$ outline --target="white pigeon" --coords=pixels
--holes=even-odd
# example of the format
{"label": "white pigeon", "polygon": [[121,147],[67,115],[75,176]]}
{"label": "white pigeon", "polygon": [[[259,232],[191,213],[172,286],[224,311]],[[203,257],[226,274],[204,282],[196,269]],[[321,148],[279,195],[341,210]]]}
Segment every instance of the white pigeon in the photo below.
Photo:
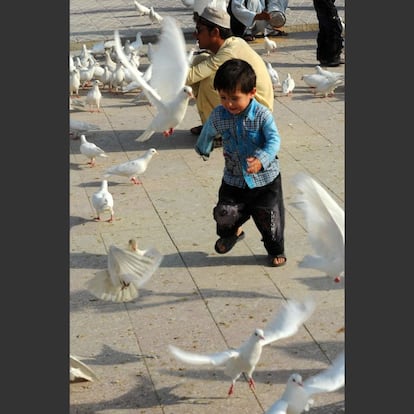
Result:
{"label": "white pigeon", "polygon": [[104,150],[93,143],[88,141],[87,140],[84,134],[83,134],[81,135],[80,136],[80,151],[88,160],[88,164],[93,168],[96,164],[96,158],[99,157],[108,157]]}
{"label": "white pigeon", "polygon": [[149,18],[151,22],[151,24],[156,23],[161,24],[163,20],[163,17],[158,13],[154,10],[153,6],[151,6],[150,9],[149,14]]}
{"label": "white pigeon", "polygon": [[147,7],[141,4],[135,0],[134,0],[134,4],[139,16],[148,15],[149,15],[150,9]]}
{"label": "white pigeon", "polygon": [[316,73],[320,74],[326,77],[333,79],[342,79],[344,82],[345,80],[345,74],[343,73],[327,70],[322,68],[320,65],[316,65],[315,67]]}
{"label": "white pigeon", "polygon": [[87,381],[93,381],[98,379],[94,371],[77,357],[71,354],[69,356],[69,376],[70,382]]}
{"label": "white pigeon", "polygon": [[329,194],[315,179],[304,173],[298,173],[293,177],[293,182],[302,193],[298,198],[297,207],[304,213],[309,240],[317,256],[306,255],[300,263],[300,267],[311,268],[324,271],[338,283],[341,277],[345,275],[345,216],[344,211]]}
{"label": "white pigeon", "polygon": [[80,136],[81,133],[89,131],[98,130],[101,128],[98,125],[91,123],[74,119],[70,116],[69,123],[69,129],[70,135],[72,135],[76,137]]}
{"label": "white pigeon", "polygon": [[316,95],[322,95],[323,97],[332,96],[334,95],[334,92],[337,87],[340,86],[344,85],[344,81],[343,79],[339,79],[329,78],[327,77],[322,81],[314,88],[313,93]]}
{"label": "white pigeon", "polygon": [[144,154],[137,158],[111,167],[105,171],[104,177],[107,178],[112,175],[122,176],[128,178],[135,184],[142,184],[137,178],[138,175],[143,174],[146,170],[150,161],[154,155],[158,153],[155,148],[149,148]]}
{"label": "white pigeon", "polygon": [[116,302],[128,302],[139,296],[139,289],[150,279],[161,263],[163,256],[157,249],[151,248],[144,250],[139,250],[135,238],[128,241],[128,249],[124,249],[111,245],[109,248],[107,259],[107,270],[97,272],[94,278],[89,281],[87,285],[90,292],[100,299]]}
{"label": "white pigeon", "polygon": [[188,8],[193,8],[194,6],[194,0],[181,0],[184,6],[186,6]]}
{"label": "white pigeon", "polygon": [[270,39],[266,36],[264,36],[264,42],[263,44],[266,55],[270,55],[270,53],[276,51],[277,47],[277,45],[275,41]]}
{"label": "white pigeon", "polygon": [[89,111],[92,112],[97,111],[95,112],[100,112],[100,105],[102,97],[102,94],[99,88],[99,80],[94,79],[93,83],[92,88],[89,90],[86,96],[86,103],[89,107]]}
{"label": "white pigeon", "polygon": [[291,95],[295,87],[295,82],[290,73],[287,73],[286,77],[282,82],[282,90],[283,94],[287,95]]}
{"label": "white pigeon", "polygon": [[281,85],[280,79],[277,71],[272,65],[270,62],[266,62],[267,69],[272,82],[273,88],[274,89],[279,86]]}
{"label": "white pigeon", "polygon": [[139,30],[136,34],[136,39],[130,44],[131,48],[132,48],[138,52],[142,48],[143,44],[142,37],[142,32],[140,31]]}
{"label": "white pigeon", "polygon": [[69,73],[69,91],[71,96],[73,95],[79,98],[79,89],[81,85],[80,75],[79,68],[78,70],[75,66]]}
{"label": "white pigeon", "polygon": [[100,221],[102,213],[110,212],[110,218],[106,222],[112,222],[114,217],[114,200],[112,195],[108,189],[108,181],[104,179],[102,181],[100,189],[96,192],[92,194],[91,201],[97,215],[94,219],[96,221]]}
{"label": "white pigeon", "polygon": [[186,77],[189,69],[188,57],[183,33],[175,19],[171,17],[167,16],[164,20],[160,37],[159,42],[151,58],[152,69],[151,82],[150,86],[131,64],[122,50],[120,39],[117,30],[115,33],[115,49],[119,58],[126,67],[130,70],[131,74],[135,73],[135,81],[140,84],[151,105],[157,109],[157,113],[145,130],[137,139],[139,141],[146,141],[156,132],[162,132],[166,137],[172,135],[175,127],[179,125],[184,118],[190,98],[194,98],[191,87],[185,84]]}
{"label": "white pigeon", "polygon": [[311,377],[302,382],[302,378],[300,374],[296,373],[292,374],[289,378],[282,396],[264,413],[266,414],[300,414],[305,411],[309,411],[314,402],[311,398],[314,394],[332,392],[337,390],[345,385],[345,355],[342,351],[335,359],[331,365],[326,369]]}
{"label": "white pigeon", "polygon": [[228,395],[233,394],[236,381],[240,377],[243,372],[247,375],[250,388],[254,389],[255,385],[252,375],[261,356],[263,346],[280,339],[294,335],[302,324],[308,319],[313,312],[315,307],[315,303],[312,299],[308,298],[302,302],[294,300],[289,300],[283,303],[279,311],[266,326],[264,330],[260,329],[256,329],[248,339],[237,349],[228,349],[224,351],[211,354],[200,354],[184,351],[172,345],[168,345],[170,350],[176,358],[186,363],[196,365],[202,365],[209,364],[215,366],[225,365],[225,369],[224,374],[232,378],[232,383],[228,391]]}
{"label": "white pigeon", "polygon": [[316,88],[315,87],[326,79],[326,76],[323,75],[318,73],[313,73],[311,74],[306,74],[302,75],[301,79],[306,83],[306,85],[312,88]]}
{"label": "white pigeon", "polygon": [[105,50],[105,41],[100,41],[92,45],[91,52],[92,55],[99,55],[104,54]]}

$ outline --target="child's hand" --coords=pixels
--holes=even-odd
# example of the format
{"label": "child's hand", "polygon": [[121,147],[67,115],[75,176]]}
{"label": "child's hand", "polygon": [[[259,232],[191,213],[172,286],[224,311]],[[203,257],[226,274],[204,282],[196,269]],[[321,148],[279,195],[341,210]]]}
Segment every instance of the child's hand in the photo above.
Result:
{"label": "child's hand", "polygon": [[262,169],[262,165],[260,161],[260,160],[254,157],[247,157],[246,160],[248,164],[247,172],[250,173],[257,173]]}

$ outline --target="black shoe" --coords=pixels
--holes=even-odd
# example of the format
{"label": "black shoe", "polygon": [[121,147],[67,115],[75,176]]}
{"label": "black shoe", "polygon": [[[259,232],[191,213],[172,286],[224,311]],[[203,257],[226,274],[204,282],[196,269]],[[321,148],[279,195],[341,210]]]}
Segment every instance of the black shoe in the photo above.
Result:
{"label": "black shoe", "polygon": [[329,61],[321,60],[320,63],[322,66],[331,67],[336,67],[340,65],[341,64],[345,64],[345,61],[341,59],[334,59],[336,60]]}

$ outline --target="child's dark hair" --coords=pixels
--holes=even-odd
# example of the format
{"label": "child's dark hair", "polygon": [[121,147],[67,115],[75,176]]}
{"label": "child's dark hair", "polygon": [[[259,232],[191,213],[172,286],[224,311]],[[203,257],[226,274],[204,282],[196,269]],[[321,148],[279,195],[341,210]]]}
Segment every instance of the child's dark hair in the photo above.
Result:
{"label": "child's dark hair", "polygon": [[238,89],[243,93],[249,93],[256,85],[256,75],[251,65],[247,62],[241,59],[234,59],[236,58],[225,61],[218,69],[214,79],[214,88],[219,91],[221,90],[229,93],[234,92]]}

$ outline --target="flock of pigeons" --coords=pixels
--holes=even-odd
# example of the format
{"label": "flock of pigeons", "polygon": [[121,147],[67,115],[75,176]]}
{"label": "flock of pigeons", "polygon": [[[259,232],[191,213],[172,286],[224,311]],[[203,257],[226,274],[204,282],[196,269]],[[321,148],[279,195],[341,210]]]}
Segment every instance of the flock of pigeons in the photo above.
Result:
{"label": "flock of pigeons", "polygon": [[[150,66],[145,73],[139,71],[139,51],[142,45],[139,32],[135,42],[125,42],[123,47],[118,31],[114,33],[114,40],[106,44],[95,45],[91,52],[84,47],[80,55],[75,58],[70,57],[70,105],[83,105],[76,100],[80,88],[89,83],[93,86],[88,92],[85,102],[89,109],[99,111],[101,96],[99,84],[108,85],[111,89],[126,88],[139,88],[158,111],[146,130],[136,139],[146,141],[157,131],[169,136],[184,118],[189,101],[192,97],[192,88],[184,85],[191,57],[186,51],[183,34],[176,21],[170,17],[161,17],[152,7],[148,8],[134,0],[135,9],[142,15],[148,15],[152,22],[163,22],[159,43],[151,52]],[[344,277],[345,218],[343,210],[320,184],[307,174],[300,173],[295,176],[294,182],[299,192],[297,206],[304,215],[310,242],[316,255],[304,257],[299,266],[321,270],[338,282]],[[224,372],[232,379],[227,395],[232,395],[238,378],[245,373],[251,388],[255,388],[253,374],[265,345],[293,335],[312,315],[316,305],[310,297],[302,301],[286,300],[274,317],[263,329],[257,328],[239,348],[206,354],[198,354],[170,345],[168,350],[178,359],[186,364],[224,366]],[[101,300],[117,302],[129,302],[139,297],[139,289],[154,275],[164,257],[154,246],[140,251],[135,239],[130,239],[126,248],[111,245],[108,250],[107,269],[97,272],[87,285],[90,292]],[[297,373],[291,375],[280,398],[267,410],[265,414],[299,414],[310,409],[313,394],[335,391],[345,385],[345,357],[342,351],[327,369],[303,381],[301,375]],[[153,156],[158,154],[156,148],[150,148],[136,159],[107,168],[104,173],[100,189],[92,195],[91,201],[96,213],[94,220],[101,221],[103,213],[109,215],[108,222],[114,221],[114,199],[108,188],[108,178],[113,175],[126,177],[134,184],[140,184],[138,177],[145,172]],[[97,125],[76,121],[70,117],[70,127],[73,133],[80,135],[80,151],[85,157],[89,166],[94,167],[98,158],[107,158],[105,151],[87,140],[85,135],[88,131],[99,129]],[[344,83],[343,75],[324,70],[317,65],[315,74],[302,76],[303,81],[318,94],[331,95],[336,87]],[[76,357],[70,354],[70,380],[97,380],[96,374]],[[291,94],[296,84],[289,74],[281,83],[275,69],[266,62],[274,87],[281,86],[283,94]],[[104,67],[97,63],[93,56],[97,50],[105,56]],[[265,36],[266,55],[278,47]],[[112,48],[116,59],[112,60],[108,47]],[[174,72],[174,78],[167,75]]]}

